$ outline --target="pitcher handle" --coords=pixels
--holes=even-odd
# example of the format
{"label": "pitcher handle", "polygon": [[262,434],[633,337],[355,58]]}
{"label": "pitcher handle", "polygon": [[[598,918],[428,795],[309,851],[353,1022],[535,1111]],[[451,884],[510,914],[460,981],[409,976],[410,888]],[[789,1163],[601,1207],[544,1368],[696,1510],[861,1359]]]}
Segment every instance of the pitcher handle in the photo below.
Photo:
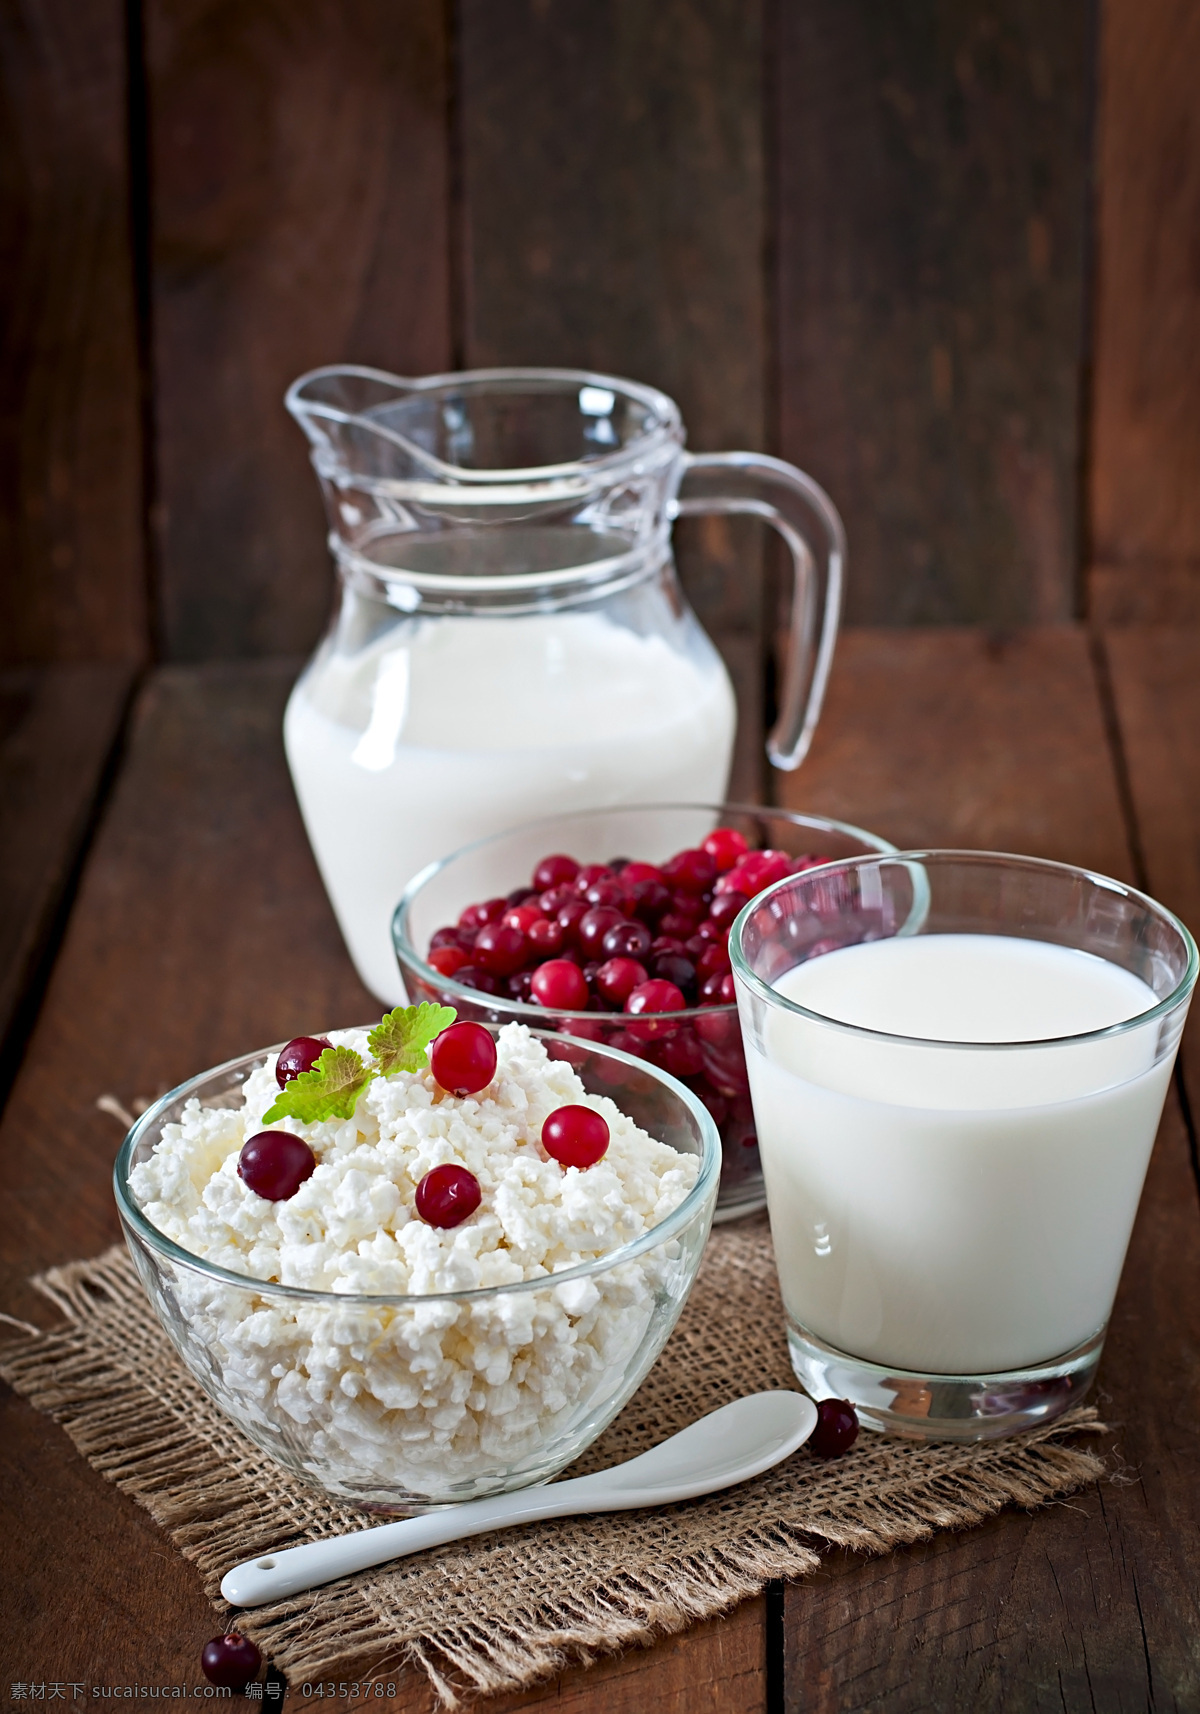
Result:
{"label": "pitcher handle", "polygon": [[765,745],[771,764],[786,771],[797,768],[808,751],[824,699],[840,616],[846,548],[845,533],[838,511],[821,487],[806,474],[780,459],[748,452],[684,455],[680,495],[672,507],[672,517],[705,514],[750,514],[766,520],[784,537],[793,558],[794,580],[787,660],[785,664],[779,715]]}

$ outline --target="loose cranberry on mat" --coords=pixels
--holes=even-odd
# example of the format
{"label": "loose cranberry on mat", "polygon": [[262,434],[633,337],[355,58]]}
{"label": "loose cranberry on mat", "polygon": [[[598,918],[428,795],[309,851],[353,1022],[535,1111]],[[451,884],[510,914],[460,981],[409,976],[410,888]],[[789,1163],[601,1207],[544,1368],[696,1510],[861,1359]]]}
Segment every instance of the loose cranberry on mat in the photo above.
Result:
{"label": "loose cranberry on mat", "polygon": [[859,1422],[853,1405],[847,1401],[836,1399],[824,1399],[817,1403],[818,1422],[807,1443],[809,1450],[816,1456],[823,1459],[833,1458],[849,1450],[857,1438],[859,1430]]}

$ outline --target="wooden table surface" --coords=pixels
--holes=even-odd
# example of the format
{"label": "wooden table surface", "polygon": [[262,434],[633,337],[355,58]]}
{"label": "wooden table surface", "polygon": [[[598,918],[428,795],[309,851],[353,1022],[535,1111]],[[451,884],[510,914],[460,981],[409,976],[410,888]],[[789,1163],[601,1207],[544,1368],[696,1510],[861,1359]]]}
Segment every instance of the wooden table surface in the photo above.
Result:
{"label": "wooden table surface", "polygon": [[[139,684],[126,725],[122,675],[25,674],[0,687],[0,833],[3,837],[0,987],[12,1079],[0,1137],[6,1200],[0,1307],[48,1326],[53,1317],[25,1282],[35,1269],[100,1251],[119,1236],[108,1180],[121,1129],[94,1104],[105,1091],[130,1104],[248,1047],[374,1012],[343,951],[302,833],[281,754],[279,719],[295,662],[162,667]],[[1194,1030],[1156,1147],[1101,1370],[1097,1402],[1112,1425],[1109,1482],[1030,1515],[1012,1509],[982,1527],[869,1561],[834,1552],[810,1580],[769,1590],[723,1619],[483,1708],[487,1714],[530,1706],[582,1714],[869,1710],[1200,1710],[1200,1411],[1200,1200],[1186,1090],[1200,1075]],[[826,716],[808,764],[775,784],[780,801],[858,821],[897,841],[1018,850],[1083,863],[1147,886],[1194,925],[1200,921],[1200,680],[1196,633],[1133,628],[1097,636],[1066,625],[1001,637],[960,630],[848,632],[841,645]],[[94,1686],[197,1684],[199,1647],[217,1628],[196,1576],[145,1514],[93,1472],[54,1425],[5,1392],[0,1470],[0,1527],[3,1531],[3,1699],[14,1682]],[[423,1678],[404,1673],[391,1707],[417,1713],[434,1705]]]}

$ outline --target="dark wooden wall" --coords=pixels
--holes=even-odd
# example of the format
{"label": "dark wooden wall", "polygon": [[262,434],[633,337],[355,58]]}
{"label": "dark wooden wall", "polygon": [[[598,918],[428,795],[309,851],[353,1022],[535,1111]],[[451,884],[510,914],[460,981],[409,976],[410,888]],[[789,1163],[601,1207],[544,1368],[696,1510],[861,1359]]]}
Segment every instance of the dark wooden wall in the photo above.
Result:
{"label": "dark wooden wall", "polygon": [[[1200,207],[1200,122],[1188,72],[1200,51],[1200,12],[1185,0],[1021,0],[340,0],[0,0],[0,295],[3,318],[0,376],[0,659],[13,664],[229,657],[305,651],[319,632],[332,587],[315,484],[281,392],[308,365],[346,359],[408,371],[504,362],[593,365],[658,383],[680,400],[694,447],[754,446],[795,459],[825,483],[846,517],[851,546],[848,618],[861,623],[1014,622],[1078,616],[1091,598],[1106,615],[1187,607],[1200,583],[1200,298],[1194,238]],[[684,574],[701,615],[725,645],[760,659],[767,625],[754,527],[689,525]]]}

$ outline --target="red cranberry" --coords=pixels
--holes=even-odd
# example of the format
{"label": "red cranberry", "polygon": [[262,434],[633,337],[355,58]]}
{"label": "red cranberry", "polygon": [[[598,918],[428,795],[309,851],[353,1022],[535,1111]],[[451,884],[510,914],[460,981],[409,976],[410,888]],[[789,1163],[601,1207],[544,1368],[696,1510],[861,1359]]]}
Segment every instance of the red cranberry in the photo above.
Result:
{"label": "red cranberry", "polygon": [[234,1630],[206,1642],[201,1653],[201,1668],[211,1683],[232,1690],[241,1690],[258,1672],[262,1663],[261,1652],[252,1641]]}
{"label": "red cranberry", "polygon": [[661,867],[664,878],[675,889],[691,894],[699,894],[713,885],[717,875],[717,864],[712,855],[702,848],[682,850]]}
{"label": "red cranberry", "polygon": [[625,921],[622,913],[614,907],[606,906],[591,907],[579,921],[576,930],[576,937],[579,947],[586,957],[596,957],[601,954],[605,935],[609,929]]}
{"label": "red cranberry", "polygon": [[496,922],[485,925],[476,936],[472,962],[492,974],[505,977],[521,967],[526,958],[527,944],[525,936],[519,928]]}
{"label": "red cranberry", "polygon": [[621,879],[624,886],[629,887],[636,883],[653,882],[661,882],[661,871],[656,866],[643,862],[633,861],[624,865],[621,871]]}
{"label": "red cranberry", "polygon": [[693,915],[684,915],[672,910],[662,916],[658,925],[660,934],[672,937],[682,942],[686,941],[694,931],[698,919]]}
{"label": "red cranberry", "polygon": [[461,914],[458,920],[458,926],[463,929],[478,930],[488,923],[499,920],[507,907],[507,901],[502,898],[494,898],[482,903],[468,906]]}
{"label": "red cranberry", "polygon": [[584,897],[591,885],[600,880],[611,878],[611,872],[607,865],[599,864],[588,864],[579,870],[572,884],[575,894],[579,897]]}
{"label": "red cranberry", "polygon": [[707,950],[708,942],[696,932],[684,941],[684,954],[696,964],[702,954]]}
{"label": "red cranberry", "polygon": [[470,962],[469,955],[458,947],[445,945],[431,949],[428,955],[428,963],[443,976],[450,977]]}
{"label": "red cranberry", "polygon": [[607,1045],[613,1048],[636,1057],[644,1057],[646,1044],[633,1035],[627,1030],[617,1030],[608,1037]]}
{"label": "red cranberry", "polygon": [[710,907],[710,922],[727,927],[731,924],[745,904],[749,902],[747,895],[735,889],[719,893]]}
{"label": "red cranberry", "polygon": [[730,969],[730,956],[727,948],[723,943],[715,942],[704,947],[697,962],[697,972],[701,979],[705,979],[714,974],[723,974]]}
{"label": "red cranberry", "polygon": [[506,904],[511,908],[519,907],[532,899],[538,889],[531,887],[518,887],[510,891],[506,896]]}
{"label": "red cranberry", "polygon": [[731,972],[716,972],[706,977],[701,981],[699,991],[699,1002],[701,1006],[726,1005],[735,1003],[737,997]]}
{"label": "red cranberry", "polygon": [[734,1042],[740,1040],[740,1028],[737,1013],[723,1010],[716,1012],[702,1011],[695,1019],[693,1026],[697,1035],[707,1044],[719,1051],[730,1048]]}
{"label": "red cranberry", "polygon": [[565,942],[573,941],[576,937],[579,923],[588,912],[586,901],[581,898],[575,898],[560,908],[555,919],[562,928]]}
{"label": "red cranberry", "polygon": [[527,932],[527,937],[536,954],[543,959],[550,957],[562,949],[564,938],[563,925],[555,919],[543,916],[530,926]]}
{"label": "red cranberry", "polygon": [[434,1039],[430,1052],[430,1064],[435,1080],[445,1090],[457,1096],[476,1094],[485,1088],[495,1075],[497,1056],[494,1039],[485,1027],[475,1022],[465,1021],[452,1024]]}
{"label": "red cranberry", "polygon": [[488,994],[498,994],[500,986],[499,978],[471,962],[458,968],[454,974],[454,979],[459,983],[476,991]]}
{"label": "red cranberry", "polygon": [[617,1008],[623,1007],[625,1000],[633,989],[647,980],[647,972],[644,966],[633,958],[619,956],[611,958],[600,966],[594,979],[594,985],[601,996]]}
{"label": "red cranberry", "polygon": [[652,956],[669,955],[682,955],[684,951],[684,941],[676,937],[659,935],[652,942],[650,950]]}
{"label": "red cranberry", "polygon": [[728,874],[728,879],[735,882],[737,889],[753,896],[766,887],[792,873],[792,861],[785,853],[768,849],[749,853]]}
{"label": "red cranberry", "polygon": [[607,958],[644,959],[649,952],[652,942],[651,932],[643,923],[635,920],[624,920],[607,930],[602,939],[602,951]]}
{"label": "red cranberry", "polygon": [[508,994],[519,1001],[526,1003],[531,1002],[531,995],[533,972],[529,970],[521,970],[509,976],[506,980],[505,986]]}
{"label": "red cranberry", "polygon": [[601,966],[601,960],[593,959],[585,962],[582,966],[582,973],[590,988],[594,982],[597,973]]}
{"label": "red cranberry", "polygon": [[694,985],[696,977],[696,968],[692,961],[681,954],[663,954],[653,960],[652,971],[655,977],[669,982],[686,991]]}
{"label": "red cranberry", "polygon": [[445,926],[436,930],[431,937],[429,944],[430,950],[435,950],[444,946],[461,947],[461,930],[456,927]]}
{"label": "red cranberry", "polygon": [[859,1423],[855,1409],[849,1402],[837,1399],[824,1399],[817,1403],[818,1422],[806,1445],[815,1456],[824,1459],[836,1457],[848,1451],[858,1437]]}
{"label": "red cranberry", "polygon": [[575,897],[572,886],[566,884],[549,889],[538,896],[536,902],[542,911],[547,915],[553,915]]}
{"label": "red cranberry", "polygon": [[584,896],[591,906],[611,906],[624,911],[626,905],[629,901],[627,891],[617,879],[609,877],[592,883],[588,888]]}
{"label": "red cranberry", "polygon": [[722,1094],[733,1099],[748,1095],[749,1085],[744,1056],[739,1042],[731,1042],[726,1048],[719,1050],[705,1044],[704,1049],[704,1071],[709,1082]]}
{"label": "red cranberry", "polygon": [[[571,1036],[583,1041],[600,1043],[605,1040],[606,1026],[597,1020],[586,1018],[565,1019],[557,1026],[559,1034]],[[578,1058],[572,1063],[583,1063]]]}
{"label": "red cranberry", "polygon": [[587,982],[579,966],[565,959],[551,959],[540,965],[532,974],[531,996],[537,1003],[557,1011],[585,1010],[589,999]]}
{"label": "red cranberry", "polygon": [[460,1224],[476,1211],[481,1201],[481,1190],[477,1178],[467,1169],[447,1162],[433,1168],[423,1176],[416,1188],[415,1203],[417,1213],[426,1224],[442,1229],[449,1229]]}
{"label": "red cranberry", "polygon": [[501,920],[502,925],[516,928],[526,936],[533,925],[546,920],[543,912],[535,905],[523,903],[507,910]]}
{"label": "red cranberry", "polygon": [[704,1053],[699,1041],[691,1029],[684,1026],[673,1036],[658,1044],[658,1063],[670,1074],[680,1078],[687,1078],[699,1075],[704,1070]]}
{"label": "red cranberry", "polygon": [[298,1037],[289,1041],[279,1054],[275,1074],[278,1085],[282,1088],[294,1078],[311,1070],[323,1051],[332,1045],[327,1038]]}
{"label": "red cranberry", "polygon": [[537,865],[532,875],[533,886],[541,892],[572,881],[579,871],[579,865],[572,857],[562,854],[553,854],[543,858]]}
{"label": "red cranberry", "polygon": [[635,1024],[631,1023],[628,1027],[633,1034],[643,1039],[673,1033],[677,1026],[662,1019],[653,1017],[643,1019],[641,1015],[676,1012],[686,1009],[686,1000],[681,990],[673,983],[660,979],[652,979],[636,987],[625,1000],[625,1012],[640,1020]]}
{"label": "red cranberry", "polygon": [[581,1103],[560,1107],[549,1115],[542,1126],[541,1139],[547,1154],[564,1166],[586,1169],[600,1160],[608,1149],[610,1136],[608,1124],[600,1114]]}
{"label": "red cranberry", "polygon": [[721,1127],[726,1121],[729,1110],[729,1101],[706,1081],[702,1080],[696,1087],[696,1093],[707,1109],[717,1126]]}
{"label": "red cranberry", "polygon": [[635,915],[648,922],[655,923],[669,907],[671,899],[671,891],[661,879],[648,879],[626,883],[634,902]]}
{"label": "red cranberry", "polygon": [[264,1131],[253,1136],[244,1144],[239,1156],[237,1172],[249,1189],[262,1198],[273,1202],[290,1199],[315,1170],[317,1163],[314,1153],[303,1139],[284,1131]]}
{"label": "red cranberry", "polygon": [[713,859],[719,872],[723,873],[732,867],[748,850],[747,841],[742,834],[731,828],[717,828],[703,842],[703,848]]}

